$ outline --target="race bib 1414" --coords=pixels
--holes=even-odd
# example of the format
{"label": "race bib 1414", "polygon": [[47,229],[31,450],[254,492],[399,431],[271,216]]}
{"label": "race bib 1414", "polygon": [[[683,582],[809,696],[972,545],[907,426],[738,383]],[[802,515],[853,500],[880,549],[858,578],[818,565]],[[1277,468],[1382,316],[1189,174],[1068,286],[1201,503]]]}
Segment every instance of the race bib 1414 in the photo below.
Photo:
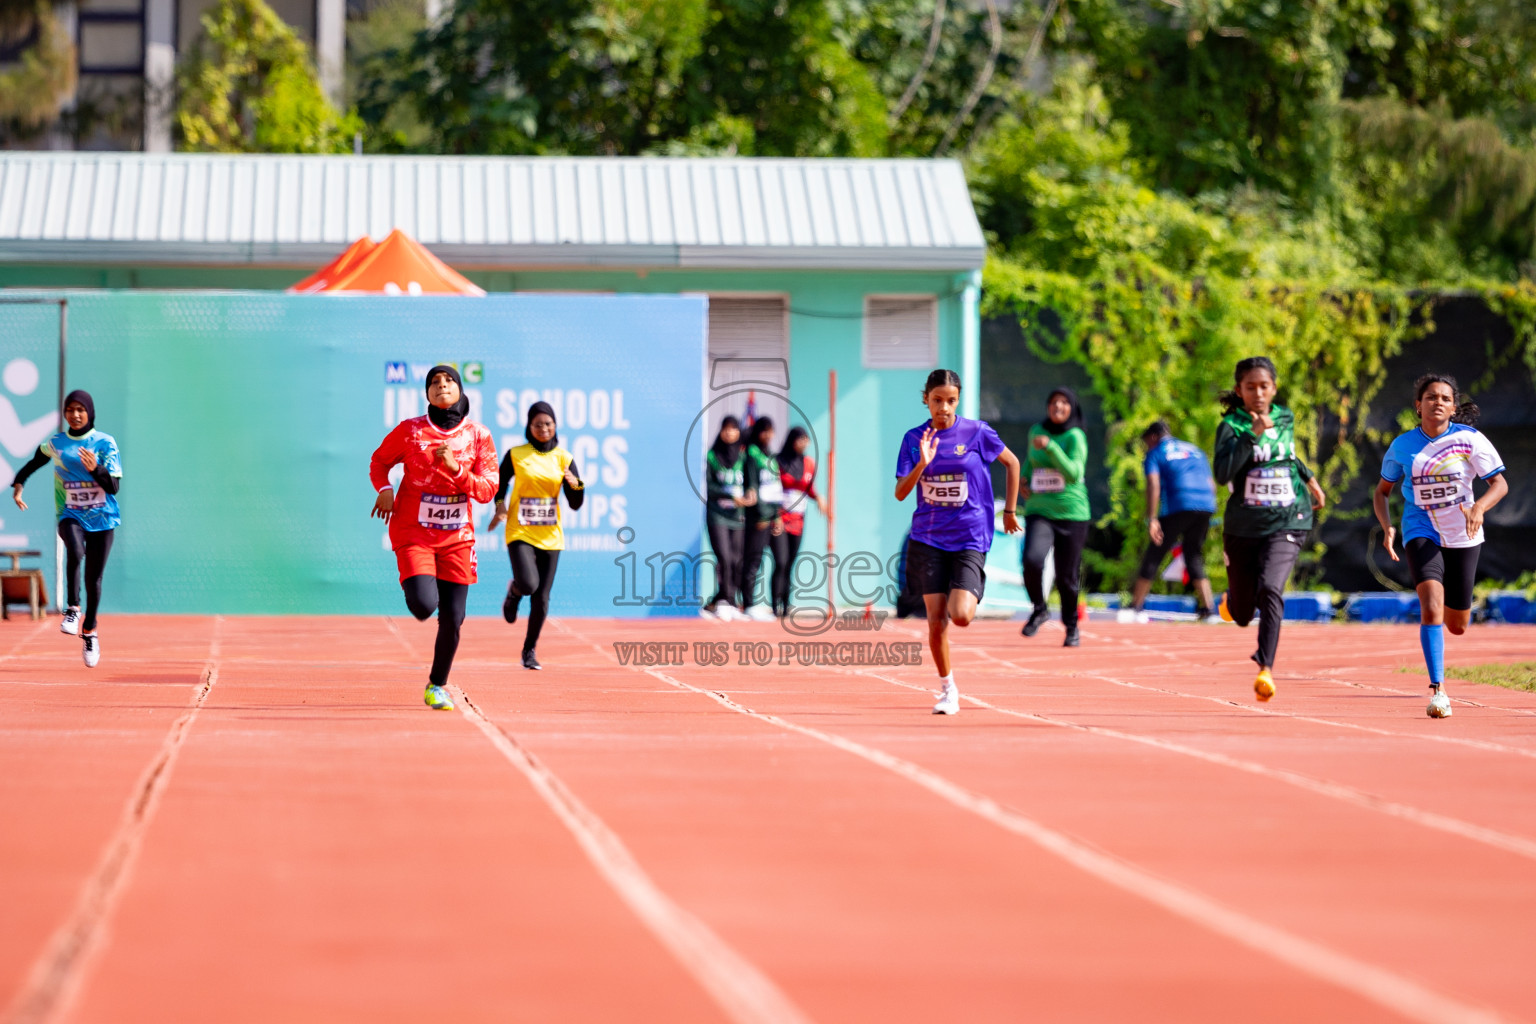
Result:
{"label": "race bib 1414", "polygon": [[441,530],[456,530],[465,526],[469,521],[469,503],[467,495],[438,495],[425,493],[420,495],[418,510],[418,524],[424,527]]}

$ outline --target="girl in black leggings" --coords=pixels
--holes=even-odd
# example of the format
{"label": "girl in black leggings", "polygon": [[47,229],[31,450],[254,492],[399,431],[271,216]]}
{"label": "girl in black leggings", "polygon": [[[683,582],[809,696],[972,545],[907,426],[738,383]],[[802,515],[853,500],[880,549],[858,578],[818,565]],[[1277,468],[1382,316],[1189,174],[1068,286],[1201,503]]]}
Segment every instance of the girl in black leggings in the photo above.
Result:
{"label": "girl in black leggings", "polygon": [[535,649],[548,613],[551,590],[564,544],[558,496],[563,492],[572,511],[580,509],[584,502],[584,486],[576,471],[572,454],[557,444],[555,412],[547,402],[536,402],[527,409],[526,444],[510,449],[501,461],[496,511],[489,528],[507,520],[506,537],[513,575],[503,607],[505,621],[515,623],[523,597],[530,597],[530,609],[521,662],[526,669],[541,670]]}
{"label": "girl in black leggings", "polygon": [[[117,497],[122,471],[115,438],[94,428],[94,402],[89,393],[79,389],[67,395],[63,412],[67,428],[46,440],[13,480],[13,499],[20,509],[28,508],[22,497],[25,480],[50,461],[55,465],[58,533],[66,548],[68,603],[61,625],[61,632],[82,635],[84,664],[93,668],[100,660],[100,644],[96,630],[102,578],[120,516]],[[80,578],[83,564],[86,602],[84,620],[80,617]]]}
{"label": "girl in black leggings", "polygon": [[706,459],[706,527],[715,558],[717,591],[704,610],[723,620],[742,618],[742,579],[745,561],[745,509],[747,505],[743,467],[745,448],[736,416],[723,417],[720,429]]}

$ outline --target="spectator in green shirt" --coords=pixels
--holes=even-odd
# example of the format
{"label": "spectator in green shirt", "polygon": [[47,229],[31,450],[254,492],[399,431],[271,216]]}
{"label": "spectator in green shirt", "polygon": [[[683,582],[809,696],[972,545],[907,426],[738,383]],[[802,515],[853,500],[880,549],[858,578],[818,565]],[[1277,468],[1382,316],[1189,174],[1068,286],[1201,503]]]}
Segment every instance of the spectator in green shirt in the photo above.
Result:
{"label": "spectator in green shirt", "polygon": [[774,425],[769,417],[758,417],[749,428],[747,447],[743,467],[747,501],[745,523],[744,566],[742,574],[742,601],[746,616],[761,621],[772,621],[774,617],[770,609],[756,607],[756,588],[765,551],[772,547],[775,565],[781,564],[787,555],[782,514],[784,493],[778,460],[773,453]]}
{"label": "spectator in green shirt", "polygon": [[1066,630],[1064,646],[1075,647],[1080,643],[1078,625],[1079,572],[1090,521],[1088,497],[1084,480],[1087,461],[1087,443],[1081,406],[1074,392],[1065,386],[1055,388],[1047,398],[1047,416],[1029,431],[1023,466],[1025,504],[1024,579],[1034,610],[1021,632],[1027,637],[1034,636],[1050,615],[1043,585],[1043,571],[1046,558],[1054,546],[1055,585],[1061,600],[1062,620]]}

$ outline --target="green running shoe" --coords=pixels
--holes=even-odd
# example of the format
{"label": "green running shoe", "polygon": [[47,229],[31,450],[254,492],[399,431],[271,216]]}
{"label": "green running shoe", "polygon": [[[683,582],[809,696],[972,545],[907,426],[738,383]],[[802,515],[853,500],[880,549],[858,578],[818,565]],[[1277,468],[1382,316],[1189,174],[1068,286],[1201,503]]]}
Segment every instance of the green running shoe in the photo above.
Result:
{"label": "green running shoe", "polygon": [[429,684],[424,691],[424,700],[429,707],[439,710],[454,710],[455,707],[446,688],[433,684]]}

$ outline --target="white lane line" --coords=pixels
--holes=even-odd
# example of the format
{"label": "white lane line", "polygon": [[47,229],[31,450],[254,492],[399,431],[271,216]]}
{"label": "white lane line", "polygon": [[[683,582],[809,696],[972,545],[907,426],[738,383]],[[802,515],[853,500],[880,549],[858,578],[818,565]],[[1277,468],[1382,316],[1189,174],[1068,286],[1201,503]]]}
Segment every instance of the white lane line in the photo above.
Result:
{"label": "white lane line", "polygon": [[812,738],[890,771],[945,800],[1035,844],[1090,875],[1257,952],[1423,1024],[1492,1024],[1505,1019],[1496,1013],[1455,1000],[1407,978],[1260,921],[1200,893],[1154,875],[1144,869],[1104,853],[911,762],[844,737],[753,710],[735,702],[724,692],[694,686],[654,669],[643,671],[676,687],[709,697],[728,709],[786,730]]}
{"label": "white lane line", "polygon": [[[1004,715],[1156,748],[1287,784],[1355,806],[1401,819],[1421,826],[1480,843],[1536,861],[1536,841],[1502,832],[1459,819],[1403,804],[1338,783],[1282,768],[1277,768],[1150,736],[1007,708],[968,694],[962,694],[962,699]],[[930,692],[927,687],[893,678],[871,671],[854,669],[853,673],[921,692]]]}
{"label": "white lane line", "polygon": [[89,967],[105,943],[107,924],[128,882],[143,841],[174,770],[181,749],[218,677],[219,629],[223,617],[216,617],[208,661],[189,707],[171,725],[154,759],[132,792],[124,817],[111,837],[68,919],[54,934],[3,1020],[5,1024],[49,1024],[62,1018],[81,989]]}
{"label": "white lane line", "polygon": [[[1536,759],[1536,751],[1494,742],[1435,732],[1408,734],[1361,724],[1292,713],[1245,703],[1218,696],[1199,694],[1138,683],[1101,673],[1089,672],[1076,672],[1069,674],[1079,678],[1098,679],[1115,685],[1189,699],[1206,701],[1254,714],[1290,719],[1334,728],[1351,730],[1403,740],[1423,740]],[[1007,664],[985,652],[981,652],[985,658]]]}
{"label": "white lane line", "polygon": [[669,898],[649,876],[617,835],[573,794],[555,774],[504,730],[489,719],[458,686],[452,687],[464,717],[474,724],[524,777],[573,836],[593,866],[646,927],[700,983],[730,1019],[742,1024],[809,1024],[810,1020],[768,977],[704,924]]}

